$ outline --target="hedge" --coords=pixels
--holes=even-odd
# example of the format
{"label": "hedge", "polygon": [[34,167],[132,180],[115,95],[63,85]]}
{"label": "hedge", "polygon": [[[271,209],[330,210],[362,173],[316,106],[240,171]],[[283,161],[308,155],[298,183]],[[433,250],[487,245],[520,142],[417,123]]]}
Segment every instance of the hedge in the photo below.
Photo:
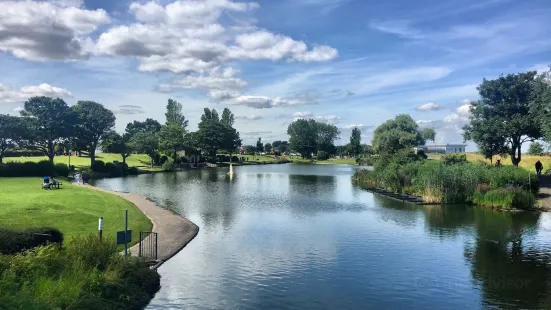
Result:
{"label": "hedge", "polygon": [[67,165],[59,163],[54,165],[52,165],[49,161],[45,160],[46,161],[34,162],[11,162],[0,164],[0,177],[26,177],[41,176],[39,177],[48,176],[56,176],[67,177],[69,173],[69,169]]}
{"label": "hedge", "polygon": [[40,240],[36,239],[33,234],[37,233],[50,234],[52,235],[52,242],[62,244],[63,240],[63,235],[57,228],[41,227],[36,228],[18,229],[10,229],[0,228],[0,254],[15,254],[35,247],[43,244]]}

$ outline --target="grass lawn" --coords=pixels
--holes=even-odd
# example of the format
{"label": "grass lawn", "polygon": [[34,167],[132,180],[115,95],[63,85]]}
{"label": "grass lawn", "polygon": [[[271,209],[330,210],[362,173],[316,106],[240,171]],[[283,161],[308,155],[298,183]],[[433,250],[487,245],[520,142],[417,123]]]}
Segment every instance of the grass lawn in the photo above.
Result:
{"label": "grass lawn", "polygon": [[[346,165],[356,165],[356,162],[354,158],[342,158],[344,159],[336,158],[331,158],[327,160],[324,160],[316,161],[315,164],[332,164],[339,165],[337,164]],[[310,159],[303,159],[299,157],[295,159],[289,159],[292,161],[296,163],[310,163]]]}
{"label": "grass lawn", "polygon": [[[129,167],[149,167],[151,162],[149,157],[145,154],[134,154],[126,159],[126,163],[127,163]],[[49,159],[45,156],[38,156],[36,157],[8,157],[4,158],[4,162],[30,162],[28,161],[36,162]],[[105,153],[97,153],[96,156],[96,160],[100,160],[106,163],[116,161],[122,162],[122,158],[119,154]],[[90,167],[90,157],[84,157],[70,156],[71,165],[78,167]],[[69,156],[54,156],[54,163],[60,163],[69,164]]]}
{"label": "grass lawn", "polygon": [[45,226],[58,228],[63,234],[66,240],[76,236],[84,236],[97,233],[99,216],[104,218],[104,236],[114,239],[117,231],[124,230],[124,210],[129,209],[129,229],[133,230],[132,237],[132,244],[139,242],[139,231],[151,231],[152,223],[136,206],[122,198],[112,194],[94,190],[64,182],[60,189],[46,190],[41,190],[41,178],[0,178],[0,226],[10,228],[41,227]]}
{"label": "grass lawn", "polygon": [[[551,156],[538,156],[534,155],[522,154],[521,161],[518,165],[530,171],[535,171],[535,164],[539,159],[544,167],[544,171],[547,171],[551,166]],[[475,153],[465,153],[468,161],[472,162],[483,161],[489,163],[491,162],[485,159],[482,155]],[[501,163],[504,165],[512,165],[510,157],[504,158],[499,157],[501,156],[495,156],[492,162],[494,165],[498,159],[501,159]],[[434,159],[440,159],[442,155],[440,154],[428,154],[429,158]]]}

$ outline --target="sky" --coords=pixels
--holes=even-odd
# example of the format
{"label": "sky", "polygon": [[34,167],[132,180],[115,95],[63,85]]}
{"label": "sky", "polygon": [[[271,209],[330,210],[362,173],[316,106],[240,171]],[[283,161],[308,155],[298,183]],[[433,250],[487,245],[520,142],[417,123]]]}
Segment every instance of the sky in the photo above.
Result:
{"label": "sky", "polygon": [[[237,116],[235,125],[245,144],[251,144],[260,137],[265,142],[288,139],[287,126],[297,118],[310,118],[336,125],[342,134],[338,144],[347,143],[353,126],[362,129],[362,143],[371,143],[374,128],[399,114],[409,114],[423,127],[435,127],[437,143],[463,143],[461,128],[468,122],[470,101],[478,99],[477,87],[483,78],[492,79],[504,74],[536,70],[543,72],[551,63],[551,3],[547,0],[478,0],[420,1],[400,0],[386,1],[364,0],[262,0],[255,2],[235,0],[160,0],[154,1],[98,0],[0,1],[0,113],[18,114],[27,98],[38,95],[62,97],[70,106],[80,100],[94,100],[117,113],[116,130],[122,132],[129,121],[153,118],[163,123],[166,104],[169,98],[179,101],[190,124],[189,129],[195,131],[204,107],[222,110],[227,106]],[[476,150],[471,142],[467,150]]]}

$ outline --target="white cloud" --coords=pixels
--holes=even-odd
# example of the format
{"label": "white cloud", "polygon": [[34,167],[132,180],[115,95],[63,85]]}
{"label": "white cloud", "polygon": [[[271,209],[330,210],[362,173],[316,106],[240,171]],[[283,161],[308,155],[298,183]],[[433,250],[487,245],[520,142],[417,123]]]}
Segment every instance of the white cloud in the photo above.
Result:
{"label": "white cloud", "polygon": [[249,121],[254,120],[258,120],[263,119],[263,117],[259,115],[252,115],[248,116],[237,116],[234,118],[241,120]]}
{"label": "white cloud", "polygon": [[25,86],[18,89],[12,89],[0,83],[0,103],[19,103],[23,102],[29,98],[35,96],[61,97],[70,97],[73,95],[66,89],[57,87],[44,83],[37,86]]}
{"label": "white cloud", "polygon": [[113,113],[118,114],[135,115],[140,114],[144,114],[145,112],[141,106],[135,105],[120,105],[119,104],[118,109],[113,110]]}
{"label": "white cloud", "polygon": [[437,103],[430,102],[418,106],[417,105],[416,110],[421,112],[432,111],[436,111],[441,109],[442,107],[441,105]]}
{"label": "white cloud", "polygon": [[18,113],[24,110],[24,108],[22,107],[17,107],[15,108],[11,111]]}
{"label": "white cloud", "polygon": [[357,128],[361,130],[367,127],[363,124],[347,124],[349,125],[344,125],[340,128],[347,129],[347,130],[350,129]]}
{"label": "white cloud", "polygon": [[93,43],[89,35],[101,25],[109,23],[111,18],[103,9],[93,10],[81,9],[73,5],[81,6],[82,2],[76,1],[57,1],[53,3],[26,0],[24,1],[0,1],[0,51],[9,52],[19,58],[35,61],[61,60],[85,58],[92,52]]}
{"label": "white cloud", "polygon": [[417,123],[420,128],[434,128],[436,131],[437,142],[442,143],[446,142],[451,143],[461,142],[463,140],[462,136],[463,130],[462,128],[469,123],[471,103],[460,105],[453,113],[446,116],[440,120],[418,120]]}
{"label": "white cloud", "polygon": [[293,120],[295,121],[299,119],[313,119],[317,121],[330,124],[334,124],[339,122],[342,118],[338,116],[332,115],[316,115],[311,112],[308,111],[304,112],[296,112],[292,114]]}

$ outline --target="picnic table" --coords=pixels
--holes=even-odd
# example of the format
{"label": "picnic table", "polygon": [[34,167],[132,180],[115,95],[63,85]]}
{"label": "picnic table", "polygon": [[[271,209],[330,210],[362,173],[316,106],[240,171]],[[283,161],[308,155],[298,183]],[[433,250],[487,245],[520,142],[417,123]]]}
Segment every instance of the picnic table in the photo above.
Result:
{"label": "picnic table", "polygon": [[62,184],[63,183],[56,180],[52,180],[54,181],[50,183],[43,183],[42,188],[45,189],[51,189],[52,187],[55,188],[59,189]]}

